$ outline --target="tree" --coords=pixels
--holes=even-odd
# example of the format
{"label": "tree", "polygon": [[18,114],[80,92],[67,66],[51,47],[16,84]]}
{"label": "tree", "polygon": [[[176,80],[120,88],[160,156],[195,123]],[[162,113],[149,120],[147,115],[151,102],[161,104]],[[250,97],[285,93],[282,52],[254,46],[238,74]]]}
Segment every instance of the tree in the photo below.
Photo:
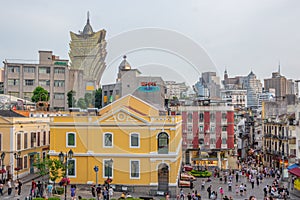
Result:
{"label": "tree", "polygon": [[86,109],[87,107],[86,102],[84,98],[79,98],[77,102],[77,106],[82,109]]}
{"label": "tree", "polygon": [[85,102],[87,107],[94,107],[94,103],[95,99],[93,94],[91,93],[85,93],[84,98]]}
{"label": "tree", "polygon": [[76,101],[75,97],[74,97],[76,92],[72,90],[70,90],[67,94],[67,100],[69,109],[70,108],[76,105]]}
{"label": "tree", "polygon": [[102,89],[100,88],[96,90],[94,94],[95,98],[95,107],[97,108],[101,108],[102,106]]}
{"label": "tree", "polygon": [[44,101],[48,101],[49,99],[48,91],[42,87],[40,86],[39,86],[35,88],[33,92],[33,96],[31,98],[32,102]]}

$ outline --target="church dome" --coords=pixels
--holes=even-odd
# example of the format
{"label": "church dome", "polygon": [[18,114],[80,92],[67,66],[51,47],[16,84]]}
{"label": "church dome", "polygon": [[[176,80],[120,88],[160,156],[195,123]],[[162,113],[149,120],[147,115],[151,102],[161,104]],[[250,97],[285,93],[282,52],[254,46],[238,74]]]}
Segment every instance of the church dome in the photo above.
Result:
{"label": "church dome", "polygon": [[119,70],[130,70],[131,68],[130,64],[127,62],[126,58],[127,58],[125,54],[123,57],[124,60],[120,63],[119,68]]}

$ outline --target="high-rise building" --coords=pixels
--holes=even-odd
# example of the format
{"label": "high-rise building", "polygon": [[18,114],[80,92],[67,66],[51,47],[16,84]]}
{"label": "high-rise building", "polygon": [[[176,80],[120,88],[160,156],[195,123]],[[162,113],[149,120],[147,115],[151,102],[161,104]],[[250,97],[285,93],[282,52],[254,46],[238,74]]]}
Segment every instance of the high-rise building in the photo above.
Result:
{"label": "high-rise building", "polygon": [[183,98],[187,96],[186,91],[187,93],[188,87],[184,82],[180,83],[176,83],[175,81],[167,81],[165,82],[166,86],[166,99],[173,99],[175,96],[178,100],[179,99]]}
{"label": "high-rise building", "polygon": [[202,77],[200,77],[198,82],[194,85],[194,89],[197,94],[198,97],[203,99],[207,98],[214,99],[219,99],[220,97],[220,79],[216,74],[216,72],[204,72],[203,74],[202,72]]}
{"label": "high-rise building", "polygon": [[50,109],[59,110],[63,110],[67,108],[67,100],[66,96],[68,89],[69,73],[68,64],[68,60],[64,59],[60,59],[59,57],[52,54],[52,51],[39,51],[39,63],[27,62],[28,61],[21,62],[13,60],[4,60],[4,94],[21,98],[27,100],[31,101],[31,97],[33,96],[33,92],[36,87],[40,86],[47,90],[49,97]]}
{"label": "high-rise building", "polygon": [[246,81],[245,82],[245,87],[247,90],[247,107],[255,108],[259,107],[258,100],[258,96],[261,92],[262,94],[262,84],[260,80],[256,78],[256,75],[255,75],[252,70],[247,77]]}
{"label": "high-rise building", "polygon": [[71,39],[70,44],[70,50],[69,54],[70,60],[70,84],[69,88],[76,92],[76,98],[83,97],[86,92],[91,91],[97,89],[103,73],[106,67],[105,60],[106,54],[106,42],[105,38],[106,32],[104,29],[96,32],[94,32],[90,23],[89,14],[88,12],[87,22],[84,29],[77,34],[72,32],[70,32]]}
{"label": "high-rise building", "polygon": [[281,99],[287,95],[288,94],[297,94],[298,92],[298,85],[294,83],[294,81],[290,79],[288,79],[280,74],[280,71],[276,72],[274,72],[272,73],[272,77],[267,79],[264,79],[264,87],[265,91],[269,91],[271,89],[275,89],[275,98],[277,99]]}

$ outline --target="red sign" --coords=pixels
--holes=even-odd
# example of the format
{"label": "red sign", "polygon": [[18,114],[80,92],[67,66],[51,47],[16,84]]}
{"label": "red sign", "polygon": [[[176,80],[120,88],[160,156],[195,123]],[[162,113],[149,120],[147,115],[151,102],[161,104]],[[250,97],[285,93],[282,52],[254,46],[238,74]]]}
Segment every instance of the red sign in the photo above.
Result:
{"label": "red sign", "polygon": [[141,82],[141,86],[156,86],[156,82]]}

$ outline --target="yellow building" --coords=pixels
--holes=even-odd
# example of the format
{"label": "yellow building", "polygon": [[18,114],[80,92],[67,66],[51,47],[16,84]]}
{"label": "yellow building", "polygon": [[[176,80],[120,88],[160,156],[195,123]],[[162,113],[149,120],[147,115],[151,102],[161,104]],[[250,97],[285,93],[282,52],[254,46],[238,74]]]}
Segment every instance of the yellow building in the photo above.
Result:
{"label": "yellow building", "polygon": [[[47,155],[49,148],[49,117],[25,117],[12,111],[8,110],[1,110],[0,115],[0,154],[5,153],[4,159],[0,166],[1,166],[5,169],[5,173],[3,173],[3,178],[11,178],[14,180],[18,177],[22,177],[35,172],[35,169],[33,165],[34,159],[37,154],[42,157],[44,157]],[[0,180],[2,177],[1,173]]]}
{"label": "yellow building", "polygon": [[51,118],[50,123],[51,132],[50,155],[56,158],[61,151],[65,153],[72,149],[74,156],[69,162],[69,166],[68,175],[72,183],[96,183],[96,175],[93,169],[99,165],[98,182],[102,184],[108,177],[113,180],[112,184],[117,185],[121,185],[128,187],[134,187],[134,191],[143,191],[148,194],[150,188],[155,192],[164,191],[169,191],[173,194],[176,194],[181,164],[181,143],[182,139],[181,134],[181,116],[167,116],[166,113],[161,111],[149,104],[131,95],[127,95],[105,107],[100,110],[98,116],[64,116]]}

